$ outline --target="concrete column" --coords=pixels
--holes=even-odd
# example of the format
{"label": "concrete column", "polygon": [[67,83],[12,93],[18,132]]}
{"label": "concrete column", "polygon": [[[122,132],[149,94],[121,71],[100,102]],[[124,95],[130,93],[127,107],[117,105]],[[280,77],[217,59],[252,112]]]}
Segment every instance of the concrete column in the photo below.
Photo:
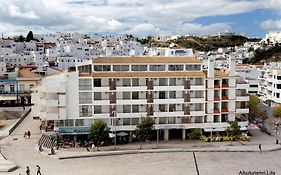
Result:
{"label": "concrete column", "polygon": [[169,130],[168,129],[164,129],[164,141],[168,141],[169,139]]}
{"label": "concrete column", "polygon": [[184,128],[182,131],[182,140],[185,140],[186,138],[186,130]]}

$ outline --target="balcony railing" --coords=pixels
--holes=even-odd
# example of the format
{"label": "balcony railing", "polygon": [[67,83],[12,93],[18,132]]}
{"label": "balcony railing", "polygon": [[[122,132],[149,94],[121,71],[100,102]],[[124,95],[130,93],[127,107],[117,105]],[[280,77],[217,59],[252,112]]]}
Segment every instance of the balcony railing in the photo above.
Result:
{"label": "balcony railing", "polygon": [[220,98],[218,97],[214,97],[214,101],[220,101]]}
{"label": "balcony railing", "polygon": [[220,110],[218,109],[214,109],[214,113],[220,113]]}
{"label": "balcony railing", "polygon": [[228,108],[223,108],[222,107],[221,112],[228,112]]}
{"label": "balcony railing", "polygon": [[220,84],[214,84],[214,88],[220,88]]}
{"label": "balcony railing", "polygon": [[225,88],[229,87],[229,84],[228,83],[224,83],[223,82],[222,87]]}
{"label": "balcony railing", "polygon": [[222,100],[228,100],[229,99],[228,96],[224,95],[222,96]]}

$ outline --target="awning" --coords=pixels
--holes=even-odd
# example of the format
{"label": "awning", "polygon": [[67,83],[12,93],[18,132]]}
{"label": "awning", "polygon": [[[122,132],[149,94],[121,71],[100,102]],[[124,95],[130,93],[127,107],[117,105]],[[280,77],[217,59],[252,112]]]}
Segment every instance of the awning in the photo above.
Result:
{"label": "awning", "polygon": [[204,128],[204,129],[205,132],[209,132],[214,131],[212,132],[217,131],[225,131],[226,128],[212,128],[214,129],[208,128]]}
{"label": "awning", "polygon": [[121,132],[117,134],[117,136],[121,136],[121,137],[125,136],[129,135],[128,134],[124,132]]}
{"label": "awning", "polygon": [[13,100],[17,100],[17,97],[16,96],[12,96],[9,95],[5,96],[0,96],[0,101]]}

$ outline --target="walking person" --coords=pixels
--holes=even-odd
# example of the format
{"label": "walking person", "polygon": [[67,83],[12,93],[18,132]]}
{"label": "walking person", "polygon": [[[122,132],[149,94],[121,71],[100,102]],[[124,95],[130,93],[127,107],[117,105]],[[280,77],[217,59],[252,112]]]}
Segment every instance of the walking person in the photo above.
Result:
{"label": "walking person", "polygon": [[27,131],[27,135],[28,139],[30,139],[31,133],[30,131]]}
{"label": "walking person", "polygon": [[42,175],[41,172],[41,167],[39,165],[35,165],[37,166],[37,175]]}
{"label": "walking person", "polygon": [[27,136],[27,132],[25,130],[23,138],[24,136],[25,140]]}
{"label": "walking person", "polygon": [[25,168],[27,168],[26,173],[26,175],[30,175],[30,170],[28,166]]}
{"label": "walking person", "polygon": [[259,145],[259,149],[260,153],[262,151],[262,147],[260,143]]}

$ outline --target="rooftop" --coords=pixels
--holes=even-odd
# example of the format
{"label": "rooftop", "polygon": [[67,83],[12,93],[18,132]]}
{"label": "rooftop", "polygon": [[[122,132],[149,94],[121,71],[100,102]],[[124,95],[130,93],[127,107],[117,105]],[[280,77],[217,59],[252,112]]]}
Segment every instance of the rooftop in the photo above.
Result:
{"label": "rooftop", "polygon": [[36,73],[32,72],[28,70],[22,69],[23,70],[19,70],[18,77],[19,78],[42,78],[42,76]]}

